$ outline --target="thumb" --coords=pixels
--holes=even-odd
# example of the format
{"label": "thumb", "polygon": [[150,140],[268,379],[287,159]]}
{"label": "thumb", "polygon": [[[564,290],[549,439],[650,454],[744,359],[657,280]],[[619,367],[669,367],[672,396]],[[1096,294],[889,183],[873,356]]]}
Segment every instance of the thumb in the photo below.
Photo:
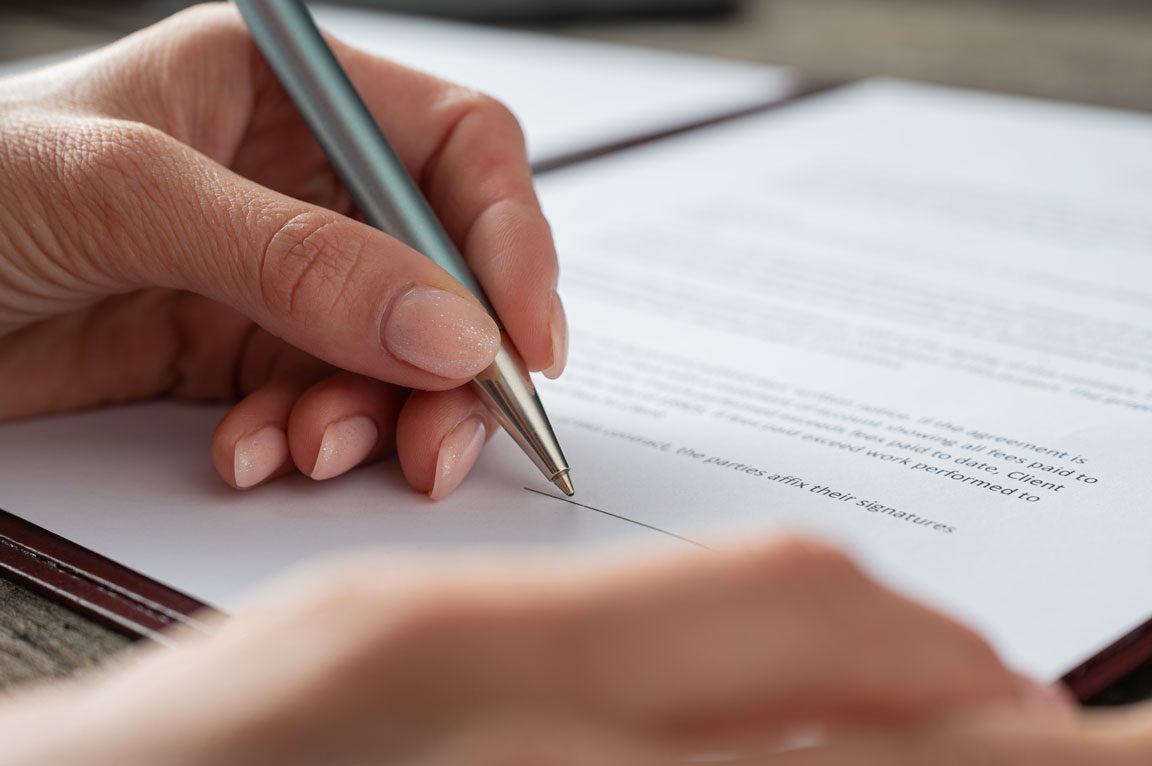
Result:
{"label": "thumb", "polygon": [[131,123],[123,140],[103,143],[102,177],[110,166],[118,170],[100,204],[101,217],[131,246],[93,253],[107,272],[119,275],[126,288],[160,286],[193,291],[230,305],[287,342],[334,365],[384,381],[410,387],[435,390],[453,387],[475,376],[492,362],[501,340],[497,324],[461,284],[421,254],[376,229],[335,212],[288,197],[248,181],[161,132]]}

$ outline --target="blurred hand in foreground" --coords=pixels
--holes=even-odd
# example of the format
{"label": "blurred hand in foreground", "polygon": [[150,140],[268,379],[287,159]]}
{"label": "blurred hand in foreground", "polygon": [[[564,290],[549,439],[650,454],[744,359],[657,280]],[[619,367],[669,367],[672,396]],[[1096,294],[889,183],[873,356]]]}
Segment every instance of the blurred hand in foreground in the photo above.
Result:
{"label": "blurred hand in foreground", "polygon": [[[651,560],[625,567],[563,569],[537,561],[533,567],[400,566],[380,560],[341,565],[327,574],[313,571],[281,584],[280,595],[224,624],[212,638],[191,638],[175,649],[146,649],[121,668],[10,701],[0,715],[7,764],[279,764],[411,764],[647,766],[718,752],[742,754],[741,764],[965,765],[1135,762],[1069,759],[1089,752],[1105,731],[1080,724],[1059,696],[1008,671],[979,637],[954,622],[879,587],[841,554],[815,543],[785,539],[754,551]],[[799,732],[823,734],[823,746],[780,751]]]}

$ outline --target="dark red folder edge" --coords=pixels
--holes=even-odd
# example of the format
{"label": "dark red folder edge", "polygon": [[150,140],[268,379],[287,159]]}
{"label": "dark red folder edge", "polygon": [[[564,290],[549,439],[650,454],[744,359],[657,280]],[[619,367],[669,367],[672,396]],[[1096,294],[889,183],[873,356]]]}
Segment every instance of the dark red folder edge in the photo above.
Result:
{"label": "dark red folder edge", "polygon": [[168,633],[178,627],[203,632],[205,628],[201,618],[211,612],[208,605],[8,512],[0,509],[0,574],[133,640],[144,638],[166,642]]}
{"label": "dark red folder edge", "polygon": [[[176,627],[201,633],[207,630],[201,618],[213,611],[206,604],[12,514],[0,508],[0,574],[133,640],[148,639],[167,643],[167,637]],[[1152,660],[1152,620],[1149,620],[1064,676],[1062,681],[1078,700],[1088,703]],[[794,96],[646,136],[577,152],[535,165],[537,174],[557,170],[643,144],[779,108],[837,87],[838,83],[814,82],[799,85]]]}

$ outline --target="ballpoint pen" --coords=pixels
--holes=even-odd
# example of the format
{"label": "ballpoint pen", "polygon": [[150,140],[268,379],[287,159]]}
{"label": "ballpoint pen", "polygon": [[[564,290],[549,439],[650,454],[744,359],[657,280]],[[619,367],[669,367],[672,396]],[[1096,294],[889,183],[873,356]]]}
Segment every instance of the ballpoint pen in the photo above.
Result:
{"label": "ballpoint pen", "polygon": [[[235,0],[256,44],[313,133],[368,224],[388,233],[431,259],[465,286],[500,324],[489,300],[412,178],[405,169],[319,31],[308,10],[297,0]],[[472,381],[473,388],[500,423],[548,479],[569,497],[574,493],[566,461],[521,357],[502,328],[502,342],[493,363]]]}

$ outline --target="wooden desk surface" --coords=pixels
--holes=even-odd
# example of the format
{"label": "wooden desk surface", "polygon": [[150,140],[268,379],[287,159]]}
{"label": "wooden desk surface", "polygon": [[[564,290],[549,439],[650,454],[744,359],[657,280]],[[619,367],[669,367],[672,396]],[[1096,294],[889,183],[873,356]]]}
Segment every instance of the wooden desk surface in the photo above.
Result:
{"label": "wooden desk surface", "polygon": [[[850,79],[881,74],[1152,111],[1152,5],[1140,0],[963,0],[750,0],[737,17],[695,22],[651,21],[600,25],[584,23],[547,27],[547,31],[790,65],[824,77]],[[96,664],[126,647],[128,640],[0,578],[0,686],[65,675]],[[123,3],[108,3],[108,12],[72,3],[83,10],[65,14],[31,3],[0,7],[0,59],[39,55],[107,43],[134,29],[139,23]],[[1114,691],[1115,702],[1152,697],[1151,667]]]}

